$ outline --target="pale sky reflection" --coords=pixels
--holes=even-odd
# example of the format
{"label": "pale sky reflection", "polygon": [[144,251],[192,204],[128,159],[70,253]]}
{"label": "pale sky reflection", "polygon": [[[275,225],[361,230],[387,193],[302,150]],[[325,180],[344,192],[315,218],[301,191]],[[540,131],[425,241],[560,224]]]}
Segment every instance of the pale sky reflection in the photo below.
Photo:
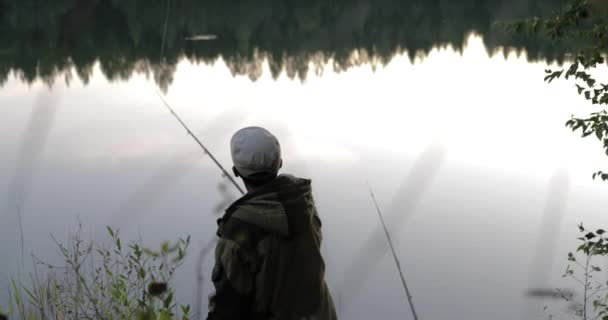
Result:
{"label": "pale sky reflection", "polygon": [[226,110],[238,109],[250,115],[244,124],[266,124],[281,123],[288,126],[295,138],[294,142],[301,154],[331,161],[338,159],[356,161],[357,154],[348,152],[349,147],[369,147],[391,153],[417,154],[430,143],[441,142],[449,148],[451,160],[533,175],[545,176],[556,167],[566,167],[587,178],[591,170],[602,167],[604,158],[597,142],[582,140],[564,128],[564,123],[573,113],[592,109],[574,91],[571,83],[561,82],[548,85],[543,83],[545,64],[527,63],[525,56],[508,55],[506,59],[500,54],[489,57],[479,36],[471,36],[462,55],[450,48],[434,49],[424,60],[411,63],[405,54],[396,57],[386,66],[373,71],[369,65],[354,68],[344,73],[325,72],[322,76],[310,75],[305,83],[290,80],[283,74],[276,82],[271,78],[267,63],[259,81],[253,83],[244,77],[234,79],[224,67],[210,66],[180,64],[174,84],[167,97],[188,119],[205,118]]}
{"label": "pale sky reflection", "polygon": [[[411,62],[405,53],[396,57],[385,67],[380,67],[374,72],[368,64],[340,73],[331,72],[331,60],[322,76],[311,73],[305,83],[289,79],[284,73],[276,81],[272,79],[267,63],[263,63],[263,74],[257,82],[252,82],[246,77],[233,77],[222,61],[209,65],[194,65],[185,61],[179,64],[174,82],[166,98],[193,128],[204,127],[223,111],[247,113],[246,120],[234,126],[253,124],[288,126],[299,156],[326,161],[357,161],[358,156],[353,147],[373,148],[384,152],[414,155],[431,143],[439,142],[448,146],[451,160],[488,167],[544,176],[555,167],[566,167],[586,177],[591,171],[603,166],[603,156],[597,143],[580,139],[564,128],[564,123],[574,112],[592,110],[574,91],[571,83],[563,81],[546,86],[542,80],[545,64],[527,62],[525,56],[517,57],[513,52],[505,59],[501,53],[489,58],[480,37],[471,35],[462,54],[448,47],[432,50],[426,58]],[[85,86],[75,81],[68,88],[59,80],[52,89],[58,93],[68,90],[73,100],[65,103],[74,106],[65,112],[59,127],[65,127],[64,135],[75,134],[86,123],[89,131],[96,130],[95,143],[68,147],[85,161],[113,161],[105,158],[136,158],[162,152],[173,144],[190,143],[177,133],[174,124],[155,96],[153,87],[144,76],[134,76],[126,86],[121,83],[107,83],[97,69],[89,84]],[[42,86],[36,83],[29,88],[12,79],[0,93],[0,98],[9,99],[26,96]],[[86,105],[93,101],[96,109],[93,113]]]}

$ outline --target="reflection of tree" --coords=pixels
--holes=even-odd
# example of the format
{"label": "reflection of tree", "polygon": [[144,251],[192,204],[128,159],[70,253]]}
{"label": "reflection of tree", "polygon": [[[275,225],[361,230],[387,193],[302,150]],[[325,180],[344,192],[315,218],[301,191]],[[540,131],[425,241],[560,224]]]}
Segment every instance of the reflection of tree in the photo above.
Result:
{"label": "reflection of tree", "polygon": [[[559,7],[561,0],[363,0],[357,1],[293,0],[237,1],[185,0],[168,1],[171,5],[165,52],[166,66],[161,67],[160,54],[163,22],[167,1],[145,0],[0,0],[0,85],[12,71],[27,83],[39,78],[50,82],[74,69],[76,75],[85,82],[90,78],[94,66],[98,61],[104,75],[111,80],[127,79],[134,73],[152,74],[160,87],[166,89],[171,82],[176,63],[183,57],[195,62],[211,63],[223,57],[234,75],[247,75],[253,79],[260,77],[262,59],[267,59],[274,77],[284,70],[291,77],[304,78],[311,66],[319,73],[322,64],[333,61],[336,71],[373,60],[376,64],[385,64],[397,53],[407,51],[411,58],[418,54],[425,54],[436,45],[449,45],[462,49],[464,38],[472,31],[483,34],[490,52],[502,47],[526,48],[531,59],[545,58],[554,59],[560,55],[550,43],[535,42],[495,31],[490,27],[495,20],[543,14]],[[216,34],[220,37],[212,42],[190,42],[183,40],[187,35]]]}

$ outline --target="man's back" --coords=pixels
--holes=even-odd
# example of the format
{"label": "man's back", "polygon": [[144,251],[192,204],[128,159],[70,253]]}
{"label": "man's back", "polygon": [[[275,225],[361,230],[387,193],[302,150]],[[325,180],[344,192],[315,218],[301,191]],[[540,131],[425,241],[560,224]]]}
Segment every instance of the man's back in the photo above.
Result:
{"label": "man's back", "polygon": [[216,289],[216,295],[211,299],[209,319],[261,319],[302,320],[307,319],[330,320],[336,319],[334,306],[324,279],[325,267],[320,251],[321,239],[321,222],[317,214],[312,195],[310,181],[287,175],[282,175],[266,185],[247,194],[232,205],[218,222],[220,239],[216,251],[216,265],[212,276]]}

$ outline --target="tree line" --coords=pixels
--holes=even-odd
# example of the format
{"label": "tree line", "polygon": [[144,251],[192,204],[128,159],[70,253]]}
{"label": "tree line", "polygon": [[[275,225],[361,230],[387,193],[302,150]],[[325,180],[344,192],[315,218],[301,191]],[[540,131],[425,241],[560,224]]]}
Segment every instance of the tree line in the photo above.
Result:
{"label": "tree line", "polygon": [[[253,79],[259,77],[263,58],[268,60],[274,77],[284,70],[291,77],[304,78],[311,64],[319,67],[332,59],[336,70],[344,70],[354,65],[370,62],[381,64],[388,62],[396,54],[407,51],[410,57],[427,54],[434,46],[450,45],[461,50],[468,34],[475,32],[481,34],[489,51],[494,52],[503,47],[526,50],[530,59],[560,59],[564,51],[547,41],[533,41],[528,38],[495,30],[493,22],[547,14],[561,7],[563,0],[363,0],[359,1],[339,0],[263,0],[259,1],[133,0],[0,0],[0,85],[13,73],[26,83],[39,79],[51,82],[70,71],[86,82],[90,77],[95,63],[99,62],[103,74],[110,80],[128,79],[134,73],[152,74],[159,85],[165,88],[170,83],[177,62],[185,58],[197,63],[211,63],[222,57],[234,75],[247,75]],[[187,41],[187,37],[210,33],[218,37],[212,41]],[[162,62],[161,53],[166,16],[167,21]],[[364,53],[353,57],[354,50]]]}

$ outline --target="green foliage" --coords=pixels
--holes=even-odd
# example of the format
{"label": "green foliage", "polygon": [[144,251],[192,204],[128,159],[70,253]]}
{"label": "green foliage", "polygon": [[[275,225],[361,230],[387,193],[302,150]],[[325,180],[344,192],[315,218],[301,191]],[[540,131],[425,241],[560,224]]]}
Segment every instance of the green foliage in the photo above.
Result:
{"label": "green foliage", "polygon": [[[34,257],[35,267],[29,282],[24,284],[12,280],[11,297],[11,308],[7,312],[15,319],[23,320],[36,319],[62,320],[77,319],[140,319],[144,320],[177,319],[189,319],[191,307],[177,304],[174,298],[175,292],[170,283],[177,269],[183,264],[190,238],[180,239],[174,244],[163,242],[158,251],[143,248],[139,242],[130,242],[124,245],[118,230],[106,227],[110,245],[98,245],[91,241],[83,241],[79,227],[78,232],[71,236],[66,244],[60,243],[54,239],[63,261],[62,265],[53,265],[42,261]],[[41,267],[45,269],[44,273],[38,272]]]}
{"label": "green foliage", "polygon": [[[530,36],[541,36],[549,39],[556,43],[569,43],[571,47],[570,58],[564,66],[556,69],[547,69],[544,80],[549,83],[560,78],[573,82],[578,94],[600,110],[591,113],[586,117],[573,117],[564,124],[575,132],[580,132],[582,137],[595,136],[601,144],[606,155],[608,155],[608,113],[605,107],[608,103],[608,79],[599,80],[596,76],[599,71],[606,71],[606,53],[608,53],[608,15],[597,8],[595,3],[587,0],[571,0],[563,10],[552,16],[545,18],[536,17],[502,25],[506,29],[515,32],[524,33]],[[604,181],[608,181],[608,174],[599,171],[593,174],[593,179],[600,178]]]}
{"label": "green foliage", "polygon": [[598,258],[608,256],[608,240],[606,233],[603,229],[599,229],[594,232],[586,230],[581,223],[578,227],[581,235],[578,239],[581,243],[578,247],[575,253],[568,253],[568,258],[569,263],[562,277],[567,277],[572,279],[581,286],[583,294],[582,301],[573,301],[575,315],[584,320],[591,319],[597,319],[608,320],[608,283],[598,279],[602,276],[602,268],[592,263]]}

